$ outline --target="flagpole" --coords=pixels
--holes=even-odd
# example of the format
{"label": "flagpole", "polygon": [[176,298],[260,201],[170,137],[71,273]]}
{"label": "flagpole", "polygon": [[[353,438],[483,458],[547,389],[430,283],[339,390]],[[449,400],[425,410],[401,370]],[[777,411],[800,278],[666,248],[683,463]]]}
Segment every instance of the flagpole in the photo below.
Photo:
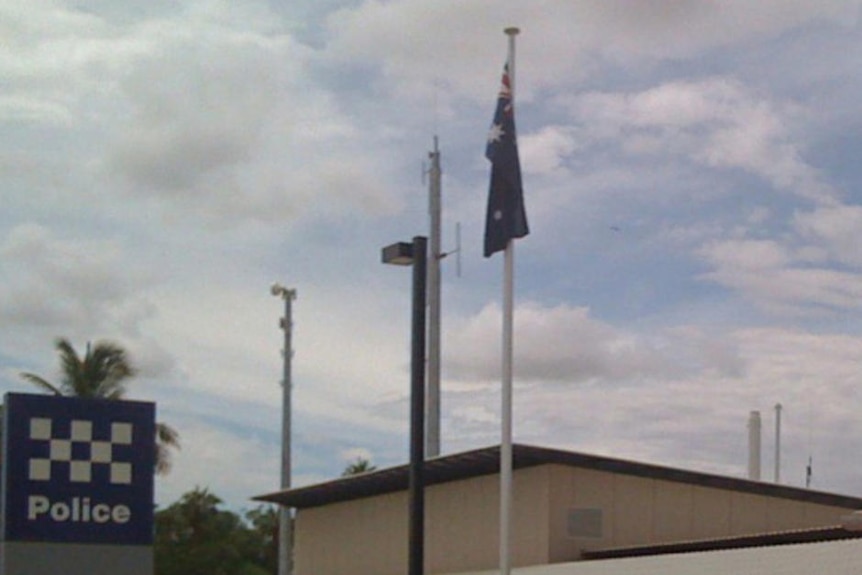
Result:
{"label": "flagpole", "polygon": [[[513,361],[514,274],[514,240],[509,238],[504,254],[502,370],[501,412],[500,487],[500,575],[511,575],[511,524],[513,459],[512,454],[512,410]],[[508,69],[512,106],[515,100],[515,37],[519,32],[519,28],[509,27],[504,31],[508,38]]]}

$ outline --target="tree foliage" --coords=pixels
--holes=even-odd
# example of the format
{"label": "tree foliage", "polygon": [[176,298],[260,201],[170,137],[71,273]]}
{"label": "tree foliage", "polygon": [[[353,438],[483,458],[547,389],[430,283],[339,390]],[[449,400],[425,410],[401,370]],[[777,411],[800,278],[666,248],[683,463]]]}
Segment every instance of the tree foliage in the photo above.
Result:
{"label": "tree foliage", "polygon": [[342,478],[369,472],[376,470],[376,466],[373,465],[370,460],[362,457],[357,457],[356,459],[347,465],[342,473]]}
{"label": "tree foliage", "polygon": [[220,508],[222,501],[206,489],[197,488],[181,496],[179,501],[155,514],[155,575],[274,575],[277,570],[277,547],[278,529],[277,512],[272,506],[262,506],[247,512],[242,516]]}
{"label": "tree foliage", "polygon": [[[21,373],[21,377],[47,393],[62,396],[119,400],[125,398],[128,380],[136,375],[137,371],[133,366],[126,351],[119,345],[106,341],[99,341],[92,345],[88,342],[85,354],[81,357],[66,338],[58,338],[55,344],[61,366],[59,383],[55,384],[39,375],[27,372]],[[165,423],[156,423],[156,473],[165,474],[171,469],[171,450],[179,448],[179,433],[174,429]]]}
{"label": "tree foliage", "polygon": [[124,349],[111,342],[98,342],[94,348],[88,341],[85,355],[81,358],[68,340],[61,338],[55,342],[61,365],[61,378],[58,386],[33,373],[22,373],[21,377],[47,392],[60,396],[70,396],[86,398],[101,398],[115,400],[122,399],[126,392],[126,380],[134,376],[136,371],[132,366]]}

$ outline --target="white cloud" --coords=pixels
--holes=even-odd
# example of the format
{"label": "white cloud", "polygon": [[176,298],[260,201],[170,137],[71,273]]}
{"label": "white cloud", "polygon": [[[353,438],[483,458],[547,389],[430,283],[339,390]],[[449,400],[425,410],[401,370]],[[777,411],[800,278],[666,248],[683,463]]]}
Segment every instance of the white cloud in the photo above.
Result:
{"label": "white cloud", "polygon": [[236,510],[253,508],[259,505],[249,499],[254,496],[277,490],[280,458],[278,445],[264,440],[250,432],[226,431],[221,425],[186,415],[181,422],[167,421],[180,431],[181,450],[173,454],[171,471],[168,475],[156,478],[156,502],[164,507],[178,500],[183,494],[197,486],[208,489],[223,500],[228,507]]}
{"label": "white cloud", "polygon": [[326,54],[338,60],[381,71],[387,87],[400,99],[431,101],[430,94],[443,84],[437,95],[447,103],[461,95],[483,102],[500,68],[488,69],[487,63],[504,59],[506,42],[502,29],[515,24],[523,31],[518,40],[519,76],[529,80],[519,83],[518,94],[530,101],[541,87],[561,88],[596,71],[603,59],[634,68],[661,59],[686,61],[718,47],[732,46],[753,38],[768,38],[807,25],[824,21],[847,26],[858,17],[858,1],[764,0],[755,7],[743,0],[714,5],[693,1],[631,3],[619,0],[570,3],[565,0],[537,0],[528,4],[514,0],[490,3],[483,0],[441,0],[429,3],[367,1],[333,12],[328,21]]}
{"label": "white cloud", "polygon": [[[516,435],[519,441],[537,443],[551,442],[562,447],[688,468],[743,476],[747,459],[746,426],[749,410],[761,410],[764,421],[764,443],[775,441],[772,434],[773,408],[776,403],[783,404],[783,480],[795,485],[803,484],[806,459],[812,453],[820,471],[818,489],[829,489],[860,474],[858,469],[848,469],[828,446],[840,444],[860,426],[852,408],[845,399],[856,395],[857,365],[862,357],[862,339],[838,334],[815,334],[777,328],[751,328],[714,335],[715,340],[731,345],[744,360],[736,374],[705,371],[680,380],[656,380],[628,387],[580,386],[575,389],[557,386],[534,386],[515,393]],[[764,469],[771,469],[772,450],[764,450]],[[839,417],[841,425],[823,426],[824,418]]]}
{"label": "white cloud", "polygon": [[[379,136],[358,127],[356,116],[343,112],[330,93],[311,80],[310,64],[316,57],[313,50],[293,40],[262,3],[196,2],[175,13],[155,14],[139,21],[77,11],[58,3],[38,3],[29,16],[13,11],[31,26],[16,32],[13,57],[0,60],[0,74],[13,85],[0,100],[0,120],[25,126],[43,124],[55,131],[60,146],[71,129],[79,132],[68,144],[74,159],[62,156],[63,186],[68,194],[70,172],[92,198],[126,194],[132,198],[156,198],[167,211],[178,209],[221,225],[228,222],[293,220],[339,206],[343,215],[357,211],[373,214],[390,214],[402,207],[395,189],[384,177],[391,164],[375,159],[370,146]],[[60,158],[25,140],[15,164],[37,163],[46,166]]]}
{"label": "white cloud", "polygon": [[732,267],[737,270],[749,270],[755,273],[760,271],[784,267],[790,262],[790,258],[785,249],[775,241],[765,240],[760,241],[754,240],[735,240],[715,243],[704,248],[703,252],[711,263],[719,267]]}
{"label": "white cloud", "polygon": [[809,238],[818,245],[822,246],[833,260],[839,262],[857,267],[862,265],[862,256],[858,249],[858,238],[862,225],[862,207],[837,203],[829,206],[822,206],[810,212],[800,212],[796,214],[794,221],[795,226],[804,237]]}
{"label": "white cloud", "polygon": [[0,110],[0,121],[23,121],[29,123],[81,127],[97,113],[97,104],[114,89],[114,77],[123,71],[129,60],[146,49],[137,40],[126,35],[128,30],[113,25],[96,13],[76,9],[60,1],[38,0],[27,4],[25,9],[14,3],[4,3],[0,8],[1,19],[7,24],[3,29],[6,49],[0,57],[0,76],[9,83],[4,95],[4,105]]}
{"label": "white cloud", "polygon": [[564,164],[565,159],[573,153],[577,147],[575,140],[569,129],[559,126],[545,126],[539,132],[518,136],[518,144],[522,168],[525,173],[532,173],[550,175],[561,169]]}
{"label": "white cloud", "polygon": [[825,268],[803,267],[793,260],[787,250],[773,241],[731,240],[716,242],[706,246],[700,252],[707,262],[716,269],[702,275],[702,277],[738,291],[765,309],[781,313],[808,313],[855,308],[862,294],[862,275]]}
{"label": "white cloud", "polygon": [[803,160],[788,125],[796,121],[794,106],[783,106],[752,94],[739,82],[726,78],[711,78],[694,82],[670,82],[642,92],[632,93],[592,93],[564,98],[578,122],[584,126],[585,135],[596,143],[617,142],[624,151],[635,156],[680,156],[704,166],[745,170],[762,177],[777,189],[791,191],[805,198],[821,201],[832,199],[834,192],[821,182],[816,171]]}
{"label": "white cloud", "polygon": [[[165,504],[198,483],[241,507],[246,496],[276,489],[280,361],[279,303],[266,292],[273,279],[299,284],[294,345],[295,478],[321,481],[342,471],[341,453],[373,454],[375,465],[399,464],[406,458],[409,275],[379,269],[379,246],[423,232],[427,219],[425,185],[419,175],[432,124],[440,131],[444,160],[445,222],[463,221],[465,274],[457,283],[444,265],[444,451],[498,442],[500,311],[495,305],[497,260],[480,264],[478,243],[488,173],[482,143],[505,52],[504,26],[518,24],[518,118],[532,232],[517,260],[525,301],[516,312],[516,407],[518,439],[725,472],[743,468],[746,413],[782,402],[787,407],[787,445],[797,464],[805,450],[803,416],[814,393],[812,445],[826,445],[821,474],[845,491],[859,483],[853,468],[837,476],[835,452],[855,450],[851,396],[860,353],[851,313],[862,296],[854,238],[862,220],[854,203],[858,171],[851,161],[823,153],[832,146],[849,146],[859,113],[849,95],[856,80],[855,23],[860,3],[843,0],[680,2],[454,0],[266,3],[258,0],[87,4],[87,11],[61,1],[0,2],[0,27],[9,50],[0,55],[1,178],[0,253],[0,382],[19,390],[18,370],[48,373],[54,368],[53,338],[119,339],[142,369],[132,397],[158,400],[159,414],[184,436],[176,471],[159,489]],[[848,182],[844,204],[835,199],[837,182]],[[233,467],[253,470],[235,477],[221,471]]]}

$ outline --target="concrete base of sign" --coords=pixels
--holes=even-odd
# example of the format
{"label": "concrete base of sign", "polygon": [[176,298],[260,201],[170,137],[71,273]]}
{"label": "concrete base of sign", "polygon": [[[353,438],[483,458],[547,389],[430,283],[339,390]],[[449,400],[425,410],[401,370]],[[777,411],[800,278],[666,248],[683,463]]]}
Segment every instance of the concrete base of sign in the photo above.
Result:
{"label": "concrete base of sign", "polygon": [[154,565],[152,546],[144,546],[77,544],[0,542],[0,575],[87,575],[116,573],[126,575],[153,575]]}

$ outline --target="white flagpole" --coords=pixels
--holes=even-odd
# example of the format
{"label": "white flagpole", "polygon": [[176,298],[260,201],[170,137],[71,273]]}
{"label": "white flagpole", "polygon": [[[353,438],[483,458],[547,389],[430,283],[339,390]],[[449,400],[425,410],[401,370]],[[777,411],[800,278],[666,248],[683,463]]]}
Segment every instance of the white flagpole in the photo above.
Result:
{"label": "white flagpole", "polygon": [[[500,466],[501,471],[500,490],[500,575],[511,575],[511,512],[513,496],[512,491],[512,408],[513,362],[514,272],[514,241],[509,239],[505,251],[503,293],[503,331],[501,414],[501,433]],[[512,107],[515,100],[515,37],[520,31],[515,27],[509,27],[504,30],[509,39],[508,52],[508,70]]]}

